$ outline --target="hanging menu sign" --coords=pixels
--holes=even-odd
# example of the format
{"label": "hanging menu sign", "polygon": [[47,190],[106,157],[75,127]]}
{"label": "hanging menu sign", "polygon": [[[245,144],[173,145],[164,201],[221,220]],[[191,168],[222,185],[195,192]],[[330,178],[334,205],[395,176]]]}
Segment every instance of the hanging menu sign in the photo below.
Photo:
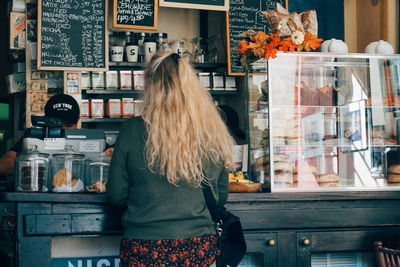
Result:
{"label": "hanging menu sign", "polygon": [[82,0],[78,1],[64,0],[38,0],[38,69],[49,70],[107,70],[108,63],[107,34],[107,0]]}
{"label": "hanging menu sign", "polygon": [[283,6],[287,6],[287,0],[230,0],[229,7],[229,12],[226,12],[227,20],[226,18],[227,40],[228,70],[229,75],[243,75],[246,73],[240,63],[240,55],[237,51],[237,46],[239,41],[244,39],[238,35],[250,29],[257,31],[269,32],[268,23],[261,15],[260,11],[273,10],[276,8],[276,3],[279,3]]}
{"label": "hanging menu sign", "polygon": [[118,28],[127,28],[142,29],[153,30],[157,29],[158,11],[158,0],[114,0],[113,15],[113,27]]}

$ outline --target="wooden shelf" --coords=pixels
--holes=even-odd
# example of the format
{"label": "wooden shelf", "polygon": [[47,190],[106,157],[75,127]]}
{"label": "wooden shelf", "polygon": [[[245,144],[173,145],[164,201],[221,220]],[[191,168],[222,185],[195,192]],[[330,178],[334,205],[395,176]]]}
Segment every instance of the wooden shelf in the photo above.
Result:
{"label": "wooden shelf", "polygon": [[[98,89],[92,90],[87,90],[83,89],[82,92],[93,95],[102,95],[100,94],[109,95],[138,95],[143,94],[143,90],[96,90]],[[212,95],[233,95],[238,94],[238,90],[208,90],[208,92]]]}
{"label": "wooden shelf", "polygon": [[82,118],[82,123],[119,123],[123,122],[129,118]]}
{"label": "wooden shelf", "polygon": [[233,95],[238,94],[238,90],[233,90],[235,91],[231,90],[230,91],[222,90],[209,90],[211,91],[207,91],[212,95]]}
{"label": "wooden shelf", "polygon": [[[146,63],[142,62],[109,62],[109,67],[111,70],[128,68],[139,69],[143,69]],[[192,63],[193,67],[197,69],[211,69],[226,68],[226,64],[220,63]]]}
{"label": "wooden shelf", "polygon": [[92,90],[87,90],[83,89],[82,91],[87,94],[108,94],[117,95],[115,94],[122,95],[134,95],[143,94],[143,90],[100,90],[96,89]]}

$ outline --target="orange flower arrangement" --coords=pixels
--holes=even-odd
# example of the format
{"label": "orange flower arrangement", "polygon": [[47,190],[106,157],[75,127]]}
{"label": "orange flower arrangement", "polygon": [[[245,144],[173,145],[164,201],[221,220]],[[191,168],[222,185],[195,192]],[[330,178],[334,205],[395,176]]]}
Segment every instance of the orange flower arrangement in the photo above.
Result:
{"label": "orange flower arrangement", "polygon": [[253,57],[258,58],[264,58],[267,60],[271,58],[275,58],[278,51],[289,52],[293,52],[297,51],[300,52],[304,50],[308,52],[316,49],[321,46],[322,39],[308,32],[304,34],[301,30],[295,30],[292,35],[281,39],[279,31],[267,34],[261,31],[257,32],[250,30],[240,35],[249,40],[243,40],[238,43],[238,53],[243,55],[241,58],[241,62],[244,67],[248,67],[249,63],[249,58]]}

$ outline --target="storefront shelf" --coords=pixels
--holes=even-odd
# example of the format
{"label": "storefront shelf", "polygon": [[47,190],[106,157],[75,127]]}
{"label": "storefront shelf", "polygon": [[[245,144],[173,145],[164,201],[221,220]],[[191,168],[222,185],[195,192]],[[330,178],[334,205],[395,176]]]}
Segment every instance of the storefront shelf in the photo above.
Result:
{"label": "storefront shelf", "polygon": [[[136,69],[143,69],[145,65],[145,63],[143,62],[109,62],[109,67],[111,70],[116,69],[126,68],[128,67]],[[226,64],[220,63],[193,63],[193,67],[197,69],[211,69],[226,68]]]}
{"label": "storefront shelf", "polygon": [[128,118],[82,118],[82,123],[119,123],[123,122]]}

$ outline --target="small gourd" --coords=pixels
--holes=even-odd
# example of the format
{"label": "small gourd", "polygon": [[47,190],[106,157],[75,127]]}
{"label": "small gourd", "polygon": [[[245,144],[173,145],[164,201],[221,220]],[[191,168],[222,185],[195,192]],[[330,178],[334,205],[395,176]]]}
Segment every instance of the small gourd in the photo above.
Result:
{"label": "small gourd", "polygon": [[348,53],[348,47],[346,43],[341,40],[338,40],[334,38],[332,38],[332,39],[324,41],[321,46],[321,52],[340,53]]}
{"label": "small gourd", "polygon": [[389,43],[385,41],[381,40],[374,42],[369,43],[365,49],[365,53],[376,54],[385,54],[387,55],[394,54],[394,50],[393,46]]}

